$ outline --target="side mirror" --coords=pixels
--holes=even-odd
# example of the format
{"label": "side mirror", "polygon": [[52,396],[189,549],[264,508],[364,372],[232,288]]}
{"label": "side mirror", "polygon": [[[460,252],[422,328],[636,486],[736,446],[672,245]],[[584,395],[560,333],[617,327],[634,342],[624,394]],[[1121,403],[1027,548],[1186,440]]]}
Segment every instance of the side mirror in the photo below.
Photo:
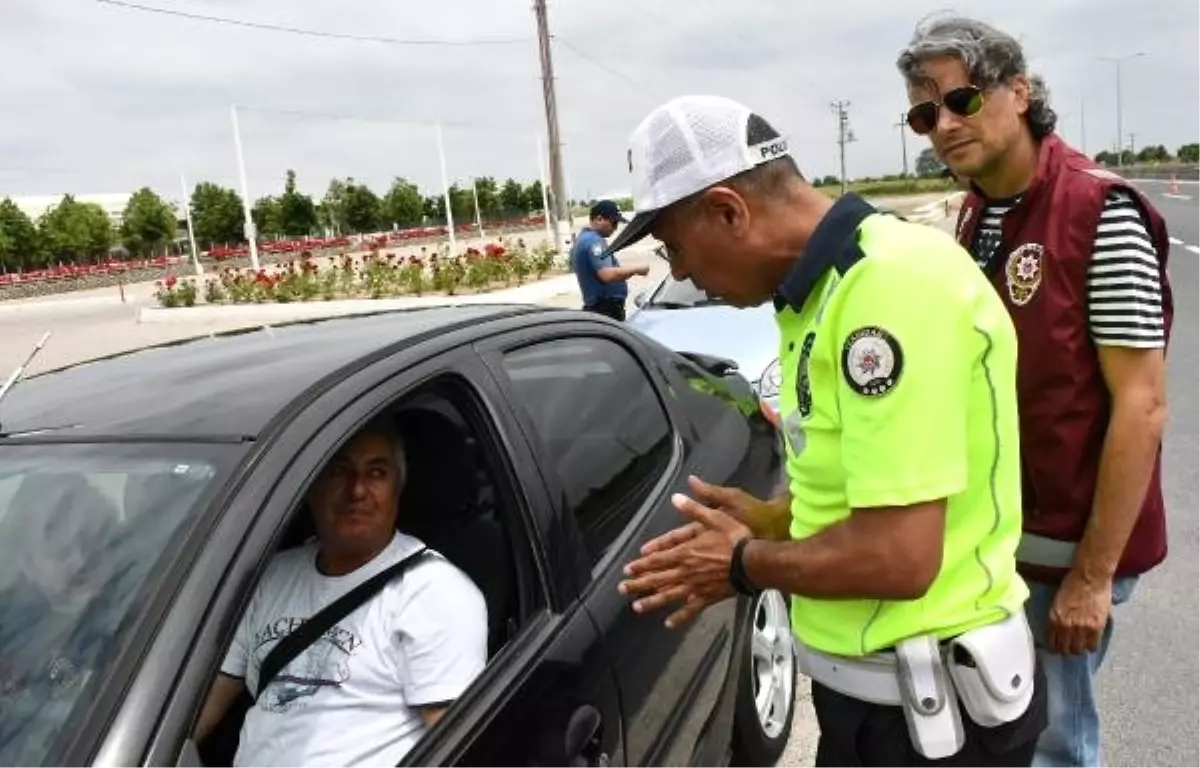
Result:
{"label": "side mirror", "polygon": [[636,295],[633,301],[635,307],[641,308],[645,303],[647,299],[647,291],[643,290]]}
{"label": "side mirror", "polygon": [[727,358],[723,358],[696,352],[681,352],[682,355],[713,376],[724,377],[739,370],[736,362]]}

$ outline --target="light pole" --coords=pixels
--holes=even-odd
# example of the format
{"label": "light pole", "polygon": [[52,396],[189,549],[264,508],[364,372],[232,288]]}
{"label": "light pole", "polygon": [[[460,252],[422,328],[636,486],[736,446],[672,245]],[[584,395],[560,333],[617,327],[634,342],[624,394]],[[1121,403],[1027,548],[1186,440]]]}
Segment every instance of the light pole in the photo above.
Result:
{"label": "light pole", "polygon": [[1129,60],[1145,56],[1145,52],[1138,52],[1119,57],[1101,57],[1101,60],[1115,64],[1116,88],[1117,150],[1116,163],[1119,168],[1122,164],[1122,157],[1123,151],[1121,147],[1123,134],[1122,107],[1121,68],[1122,63]]}

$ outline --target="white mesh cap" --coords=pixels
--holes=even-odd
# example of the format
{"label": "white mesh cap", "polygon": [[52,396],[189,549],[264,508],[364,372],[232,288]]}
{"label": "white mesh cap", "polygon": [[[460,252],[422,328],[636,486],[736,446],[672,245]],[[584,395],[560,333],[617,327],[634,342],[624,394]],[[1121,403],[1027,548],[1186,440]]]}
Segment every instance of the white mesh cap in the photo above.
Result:
{"label": "white mesh cap", "polygon": [[635,217],[619,233],[608,250],[614,252],[637,242],[647,235],[656,215],[667,206],[764,163],[789,154],[787,140],[746,106],[725,97],[697,95],[677,97],[653,110],[631,134],[627,158],[631,174]]}

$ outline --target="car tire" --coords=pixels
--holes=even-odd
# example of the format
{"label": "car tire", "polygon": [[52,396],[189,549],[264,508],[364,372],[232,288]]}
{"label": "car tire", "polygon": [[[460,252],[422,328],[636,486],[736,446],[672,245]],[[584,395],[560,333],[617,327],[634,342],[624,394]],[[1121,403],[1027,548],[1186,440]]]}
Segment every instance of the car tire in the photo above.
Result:
{"label": "car tire", "polygon": [[[742,766],[774,766],[782,755],[790,737],[794,717],[797,668],[795,649],[792,637],[787,597],[775,590],[766,590],[755,598],[748,627],[749,634],[740,662],[741,676],[737,695],[732,746],[732,764]],[[764,713],[760,715],[758,700],[764,696]]]}

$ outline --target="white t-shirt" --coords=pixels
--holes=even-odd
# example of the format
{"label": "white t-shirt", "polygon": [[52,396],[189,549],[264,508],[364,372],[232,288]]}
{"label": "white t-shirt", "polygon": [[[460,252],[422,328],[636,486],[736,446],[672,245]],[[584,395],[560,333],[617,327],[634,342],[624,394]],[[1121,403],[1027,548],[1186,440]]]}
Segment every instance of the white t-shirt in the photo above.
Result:
{"label": "white t-shirt", "polygon": [[[485,666],[487,653],[487,608],[482,594],[467,576],[444,559],[429,552],[365,604],[337,624],[278,674],[247,714],[234,764],[260,766],[321,766],[396,765],[424,734],[425,727],[415,707],[453,700],[460,696]],[[244,679],[250,692],[257,689],[259,668],[270,650],[300,623],[359,584],[421,547],[419,540],[399,533],[373,561],[349,574],[337,577],[324,576],[316,569],[316,542],[275,555],[256,589],[221,668],[225,674]]]}

